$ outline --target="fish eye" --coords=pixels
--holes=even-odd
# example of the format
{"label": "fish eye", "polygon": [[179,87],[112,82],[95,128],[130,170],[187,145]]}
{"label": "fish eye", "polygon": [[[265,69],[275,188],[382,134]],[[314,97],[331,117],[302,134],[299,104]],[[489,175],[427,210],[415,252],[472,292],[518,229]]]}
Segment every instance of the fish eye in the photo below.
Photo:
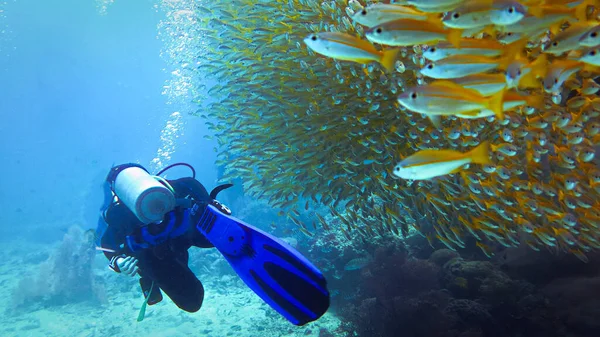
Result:
{"label": "fish eye", "polygon": [[400,169],[400,167],[395,167],[395,171],[399,171]]}
{"label": "fish eye", "polygon": [[362,16],[367,15],[367,13],[366,9],[364,9],[361,11],[361,15],[364,15]]}
{"label": "fish eye", "polygon": [[427,67],[427,69],[433,69],[433,64],[428,64]]}
{"label": "fish eye", "polygon": [[593,38],[597,37],[598,33],[597,35],[597,32],[593,32],[589,35]]}
{"label": "fish eye", "polygon": [[376,33],[380,33],[378,34],[382,33],[382,29],[383,28],[379,27],[376,29]]}
{"label": "fish eye", "polygon": [[434,47],[432,47],[428,50],[433,53],[436,51],[436,48]]}
{"label": "fish eye", "polygon": [[558,47],[558,42],[556,41],[555,40],[552,44],[552,46],[556,47],[557,45]]}
{"label": "fish eye", "polygon": [[520,69],[517,71],[517,75],[520,76],[521,76],[522,73]]}
{"label": "fish eye", "polygon": [[417,93],[413,92],[410,96],[411,99],[416,99],[417,97]]}
{"label": "fish eye", "polygon": [[555,78],[554,81],[555,84],[558,84],[558,78]]}
{"label": "fish eye", "polygon": [[309,38],[313,41],[316,41],[317,40],[317,36],[315,35],[313,35]]}
{"label": "fish eye", "polygon": [[451,16],[455,19],[458,19],[460,16],[461,15],[457,12],[456,12]]}
{"label": "fish eye", "polygon": [[512,14],[515,10],[515,8],[513,7],[509,7],[508,9],[508,13]]}
{"label": "fish eye", "polygon": [[593,50],[589,52],[590,57],[591,56],[595,56],[596,54],[596,50]]}

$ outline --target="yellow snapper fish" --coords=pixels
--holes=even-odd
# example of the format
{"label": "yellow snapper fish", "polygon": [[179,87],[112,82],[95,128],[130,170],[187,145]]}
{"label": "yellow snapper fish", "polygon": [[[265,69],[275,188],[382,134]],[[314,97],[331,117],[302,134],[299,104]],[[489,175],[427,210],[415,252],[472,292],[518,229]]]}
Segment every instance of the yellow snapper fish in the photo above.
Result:
{"label": "yellow snapper fish", "polygon": [[424,13],[409,7],[396,4],[375,3],[369,5],[361,10],[356,12],[352,17],[353,21],[367,27],[371,27],[391,21],[402,19],[427,20],[430,14]]}
{"label": "yellow snapper fish", "polygon": [[600,24],[597,25],[590,28],[590,29],[580,36],[579,41],[578,41],[580,46],[591,47],[592,47],[600,45]]}
{"label": "yellow snapper fish", "polygon": [[497,26],[497,29],[502,32],[507,32],[525,34],[522,36],[536,36],[546,31],[550,30],[553,34],[557,34],[563,22],[572,20],[576,22],[575,15],[575,9],[570,9],[562,7],[552,6],[543,6],[539,7],[529,7],[530,14],[528,14],[522,19],[515,23],[509,25]]}
{"label": "yellow snapper fish", "polygon": [[498,59],[475,55],[454,55],[435,62],[428,62],[420,71],[420,73],[425,76],[437,79],[453,79],[497,69],[503,70],[510,64],[512,60],[508,58]]}
{"label": "yellow snapper fish", "polygon": [[464,2],[464,0],[438,0],[434,1],[430,0],[407,0],[405,4],[411,5],[420,10],[424,12],[430,12],[439,13],[448,11],[457,8],[460,4]]}
{"label": "yellow snapper fish", "polygon": [[430,84],[423,86],[417,86],[407,90],[398,97],[398,102],[407,109],[426,115],[431,119],[434,124],[437,124],[437,116],[462,115],[477,115],[481,110],[488,109],[492,110],[499,119],[503,119],[503,99],[504,91],[500,91],[491,97],[485,97],[475,90],[465,88],[455,83],[448,81],[435,81]]}
{"label": "yellow snapper fish", "polygon": [[458,29],[465,29],[481,27],[492,25],[509,25],[514,24],[524,18],[527,12],[526,8],[516,0],[467,0],[457,8],[444,14],[441,21],[448,27]]}
{"label": "yellow snapper fish", "polygon": [[556,55],[560,55],[564,53],[578,48],[580,39],[584,36],[586,32],[592,28],[597,25],[597,22],[591,21],[585,22],[576,22],[572,23],[570,27],[559,33],[553,38],[544,50],[544,52]]}
{"label": "yellow snapper fish", "polygon": [[597,46],[588,48],[587,48],[583,50],[581,55],[578,59],[578,61],[594,66],[600,66],[600,45]]}
{"label": "yellow snapper fish", "polygon": [[379,51],[369,42],[347,34],[335,32],[312,33],[304,39],[304,43],[315,52],[325,56],[340,60],[350,61],[365,64],[375,61],[380,63],[384,69],[390,72],[394,69],[394,64],[400,49],[398,48]]}
{"label": "yellow snapper fish", "polygon": [[513,43],[508,46],[504,46],[504,56],[497,58],[493,58],[484,56],[467,54],[463,55],[453,55],[434,62],[428,62],[420,72],[425,76],[438,79],[452,79],[497,69],[505,70],[511,62],[513,62],[527,44],[527,38]]}
{"label": "yellow snapper fish", "polygon": [[555,60],[549,65],[548,72],[544,78],[543,83],[543,87],[546,92],[555,94],[560,92],[563,84],[567,80],[576,73],[584,68],[584,63],[572,60],[559,60]]}
{"label": "yellow snapper fish", "polygon": [[419,44],[432,44],[441,41],[448,41],[453,45],[458,46],[462,34],[460,30],[447,29],[436,20],[429,20],[423,21],[411,19],[400,19],[381,24],[370,28],[365,33],[366,38],[370,41],[375,43],[392,46],[411,46]]}
{"label": "yellow snapper fish", "polygon": [[522,89],[533,88],[539,88],[541,85],[537,78],[542,78],[546,75],[548,68],[548,63],[546,54],[542,54],[534,60],[530,62],[524,58],[519,58],[510,64],[507,68],[504,74],[508,88],[518,88]]}
{"label": "yellow snapper fish", "polygon": [[486,141],[467,153],[463,153],[452,150],[422,150],[404,159],[394,167],[392,174],[398,178],[413,180],[424,180],[436,177],[459,172],[467,164],[472,163],[485,165],[492,164],[489,154],[489,142]]}
{"label": "yellow snapper fish", "polygon": [[434,46],[431,46],[423,52],[423,57],[431,61],[438,61],[445,58],[456,55],[475,55],[493,57],[502,55],[505,50],[506,46],[494,40],[470,39],[461,39],[459,43],[460,47],[458,48],[447,42],[441,42]]}
{"label": "yellow snapper fish", "polygon": [[579,0],[575,1],[571,0],[544,0],[540,1],[528,1],[529,12],[541,18],[545,13],[541,10],[544,8],[569,9],[573,9],[574,11],[572,15],[575,18],[580,21],[586,21],[587,17],[587,10],[588,6],[591,6],[597,8],[600,6],[600,0]]}

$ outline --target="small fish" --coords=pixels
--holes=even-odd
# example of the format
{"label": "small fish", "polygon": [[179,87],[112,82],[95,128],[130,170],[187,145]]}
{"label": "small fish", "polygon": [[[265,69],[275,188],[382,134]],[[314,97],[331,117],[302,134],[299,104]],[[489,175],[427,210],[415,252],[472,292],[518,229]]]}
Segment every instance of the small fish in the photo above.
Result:
{"label": "small fish", "polygon": [[350,271],[362,269],[370,264],[372,260],[372,258],[368,257],[358,257],[360,258],[355,258],[347,262],[345,266],[344,265],[344,270]]}
{"label": "small fish", "polygon": [[555,60],[550,64],[548,72],[544,78],[543,83],[544,90],[549,93],[559,93],[563,83],[580,70],[584,68],[584,64],[581,62],[570,60]]}
{"label": "small fish", "polygon": [[461,171],[464,165],[471,163],[482,164],[492,164],[489,154],[489,142],[485,141],[474,149],[466,153],[462,153],[452,150],[426,150],[420,151],[406,158],[396,165],[392,173],[396,176],[403,179],[418,180],[424,180]]}
{"label": "small fish", "polygon": [[325,56],[340,60],[351,61],[363,64],[367,64],[371,62],[379,62],[386,71],[390,72],[394,69],[394,65],[400,49],[388,49],[383,51],[379,51],[369,42],[347,34],[332,32],[312,33],[304,39],[305,44],[314,51]]}
{"label": "small fish", "polygon": [[437,21],[424,21],[409,19],[399,19],[372,27],[364,33],[367,39],[372,42],[392,46],[412,46],[418,44],[429,44],[441,41],[447,41],[455,46],[459,46],[461,35],[461,31],[446,28]]}

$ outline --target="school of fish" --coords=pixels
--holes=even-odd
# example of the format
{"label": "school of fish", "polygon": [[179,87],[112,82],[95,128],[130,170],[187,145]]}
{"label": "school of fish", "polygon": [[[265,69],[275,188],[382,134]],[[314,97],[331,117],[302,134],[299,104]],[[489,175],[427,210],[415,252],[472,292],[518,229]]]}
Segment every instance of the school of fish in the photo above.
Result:
{"label": "school of fish", "polygon": [[217,83],[198,90],[197,102],[211,101],[197,112],[206,119],[220,145],[219,164],[227,167],[222,181],[241,178],[246,192],[289,210],[288,217],[308,236],[319,226],[329,231],[328,220],[314,212],[312,228],[299,220],[300,210],[319,204],[328,205],[344,236],[405,235],[414,228],[433,244],[437,239],[450,249],[464,248],[471,237],[488,257],[499,247],[526,245],[535,250],[547,249],[571,253],[586,262],[586,252],[600,248],[600,171],[596,154],[600,140],[600,85],[594,80],[600,73],[600,32],[598,0],[409,0],[384,3],[340,0],[322,1],[309,0],[205,1],[196,5],[196,52],[194,59],[199,76]]}

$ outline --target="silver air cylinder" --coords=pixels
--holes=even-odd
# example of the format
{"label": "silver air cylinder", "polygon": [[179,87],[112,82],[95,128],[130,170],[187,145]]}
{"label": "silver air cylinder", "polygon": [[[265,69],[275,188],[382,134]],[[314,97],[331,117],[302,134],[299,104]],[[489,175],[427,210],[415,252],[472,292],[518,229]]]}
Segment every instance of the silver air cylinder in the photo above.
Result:
{"label": "silver air cylinder", "polygon": [[129,167],[118,173],[114,183],[114,190],[119,199],[134,213],[139,220],[145,224],[161,221],[166,213],[174,209],[175,205],[175,197],[171,191],[144,170],[138,167]]}

